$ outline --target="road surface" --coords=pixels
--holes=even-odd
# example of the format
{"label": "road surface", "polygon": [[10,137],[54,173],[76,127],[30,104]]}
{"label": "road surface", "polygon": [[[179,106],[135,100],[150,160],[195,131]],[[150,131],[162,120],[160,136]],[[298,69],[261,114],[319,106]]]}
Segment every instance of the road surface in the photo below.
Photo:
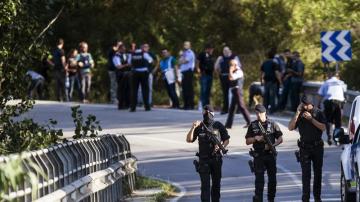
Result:
{"label": "road surface", "polygon": [[[185,142],[186,135],[194,120],[203,118],[199,111],[189,111],[166,109],[154,109],[147,113],[140,107],[135,114],[124,110],[118,111],[115,105],[98,105],[85,104],[80,107],[85,114],[94,114],[101,122],[103,129],[102,133],[124,133],[130,142],[132,151],[139,161],[139,170],[143,175],[160,178],[177,184],[182,188],[184,196],[178,200],[182,202],[198,202],[200,195],[200,181],[192,163],[197,147],[197,143],[190,144]],[[249,158],[248,151],[250,147],[245,144],[245,135],[246,131],[243,127],[245,123],[241,115],[236,115],[233,129],[229,130],[230,137],[229,152],[223,161],[221,200],[225,202],[238,201],[252,201],[254,190],[254,175],[250,172],[247,162]],[[301,169],[294,156],[294,152],[297,148],[296,141],[299,136],[297,132],[289,132],[286,126],[291,117],[269,117],[278,122],[284,134],[284,143],[278,147],[278,159],[277,190],[276,201],[301,201]],[[43,101],[39,101],[31,112],[27,113],[24,117],[33,118],[41,123],[51,118],[58,120],[58,127],[63,128],[66,137],[72,137],[74,126],[72,121],[70,107],[77,103],[62,103]],[[323,201],[340,201],[340,180],[339,163],[341,148],[333,146],[325,149],[322,193]],[[216,119],[224,123],[227,116],[216,114]],[[266,200],[266,187],[264,196]],[[253,113],[252,119],[256,119]]]}

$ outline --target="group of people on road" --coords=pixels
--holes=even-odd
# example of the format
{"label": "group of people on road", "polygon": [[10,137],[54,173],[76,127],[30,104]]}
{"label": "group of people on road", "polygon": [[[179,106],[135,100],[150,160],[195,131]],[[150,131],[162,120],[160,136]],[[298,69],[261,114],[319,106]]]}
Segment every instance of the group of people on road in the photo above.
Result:
{"label": "group of people on road", "polygon": [[266,56],[269,57],[265,60],[261,66],[261,83],[264,87],[264,107],[268,110],[270,114],[280,110],[284,110],[288,102],[288,96],[290,99],[290,109],[295,112],[300,100],[299,97],[304,79],[304,64],[300,58],[300,53],[296,51],[292,52],[287,48],[283,53],[277,54],[276,48],[271,48]]}
{"label": "group of people on road", "polygon": [[[78,49],[75,48],[70,50],[68,55],[65,55],[64,46],[64,39],[59,39],[54,50],[46,57],[45,61],[46,65],[52,66],[52,77],[55,82],[55,89],[56,99],[59,101],[73,101],[73,96],[74,88],[76,88],[78,92],[78,96],[83,103],[89,102],[90,91],[91,87],[91,79],[92,75],[91,72],[95,65],[92,55],[88,51],[88,44],[83,41],[79,43]],[[41,99],[43,96],[43,91],[45,80],[44,76],[39,73],[32,70],[29,70],[27,73],[31,80],[28,91],[28,96],[32,98],[34,93],[36,91],[38,95]]]}
{"label": "group of people on road", "polygon": [[[150,110],[152,105],[152,96],[154,75],[160,70],[172,108],[179,108],[190,110],[195,108],[194,95],[195,74],[199,74],[200,79],[200,98],[199,107],[210,104],[211,93],[213,85],[214,76],[218,75],[220,80],[222,95],[222,101],[221,114],[228,114],[228,119],[226,123],[226,128],[231,128],[235,112],[241,112],[246,120],[246,127],[250,124],[249,113],[243,98],[244,71],[239,57],[227,46],[223,47],[221,56],[215,57],[213,44],[206,44],[203,50],[197,54],[192,50],[190,41],[185,41],[182,49],[178,55],[174,55],[166,48],[161,48],[160,59],[151,51],[148,43],[140,44],[131,43],[129,50],[122,41],[115,41],[108,53],[108,71],[110,90],[110,101],[117,104],[119,109],[129,109],[134,112],[138,103],[143,103],[146,110]],[[261,66],[261,89],[265,107],[272,113],[285,108],[290,94],[291,109],[295,111],[299,101],[299,96],[303,80],[304,66],[297,51],[292,52],[287,49],[282,53],[277,53],[276,49],[271,49],[268,54],[268,58]],[[63,39],[59,39],[55,49],[51,53],[46,61],[48,65],[52,66],[55,83],[55,92],[57,101],[73,101],[73,95],[74,89],[78,91],[78,96],[83,103],[88,103],[91,86],[92,70],[95,64],[92,55],[88,52],[88,44],[84,42],[79,43],[79,50],[71,49],[68,55],[65,55]],[[29,88],[29,96],[33,98],[33,92],[37,90],[40,95],[44,80],[43,75],[29,70],[28,75],[33,80]],[[183,106],[180,107],[179,90],[182,95]],[[177,89],[178,85],[181,90]]]}
{"label": "group of people on road", "polygon": [[[341,130],[342,106],[345,100],[346,84],[339,77],[338,71],[334,69],[328,69],[327,74],[328,78],[321,86],[318,91],[318,96],[316,100],[312,99],[306,95],[302,96],[296,109],[293,117],[288,124],[288,129],[291,131],[297,129],[300,135],[298,142],[298,149],[295,153],[297,159],[301,166],[302,174],[302,202],[310,202],[311,167],[313,170],[313,194],[315,202],[321,202],[321,194],[322,172],[324,152],[324,142],[321,137],[325,130],[328,138],[328,144],[331,145],[333,138],[330,132],[333,124],[335,125],[333,132],[334,137],[338,137]],[[220,186],[222,173],[221,173],[223,150],[220,150],[219,141],[224,149],[228,146],[230,137],[227,130],[228,119],[224,125],[218,121],[214,120],[214,111],[209,105],[205,105],[203,112],[203,121],[195,121],[187,135],[186,140],[190,144],[198,139],[199,147],[199,152],[195,155],[199,158],[194,164],[200,176],[201,184],[201,201],[206,202],[212,201],[215,202],[220,200]],[[264,175],[266,170],[268,177],[268,191],[267,198],[269,202],[275,201],[277,180],[276,175],[277,171],[276,167],[277,154],[276,147],[283,142],[283,134],[277,123],[273,121],[267,116],[267,112],[271,111],[271,107],[267,108],[263,104],[258,104],[254,107],[257,119],[249,124],[245,137],[247,145],[252,145],[253,149],[251,149],[249,153],[253,160],[249,161],[250,169],[255,175],[255,195],[252,197],[254,202],[263,202],[264,181]],[[237,77],[233,61],[230,61],[230,68],[229,75],[230,81]],[[283,80],[278,71],[273,75],[279,83]],[[269,64],[264,64],[261,69],[267,69]],[[214,142],[211,136],[215,136],[219,142]],[[315,100],[319,101],[315,106]],[[276,88],[275,84],[272,88]]]}
{"label": "group of people on road", "polygon": [[[141,84],[142,101],[146,110],[150,109],[152,97],[152,85],[153,75],[160,70],[166,89],[167,93],[171,101],[171,108],[180,108],[187,110],[191,110],[195,108],[194,97],[194,74],[200,74],[200,102],[202,106],[210,104],[210,100],[213,81],[214,71],[218,72],[220,76],[223,94],[223,114],[228,113],[229,109],[229,89],[233,95],[231,101],[232,105],[230,114],[228,127],[231,128],[235,107],[239,105],[239,109],[250,122],[249,114],[242,97],[243,96],[242,89],[244,73],[242,71],[239,57],[232,53],[229,47],[224,47],[223,54],[215,60],[213,53],[214,47],[210,44],[206,44],[203,51],[199,53],[197,57],[192,49],[189,41],[184,42],[183,47],[178,56],[173,56],[167,48],[161,49],[161,57],[158,61],[157,56],[149,51],[149,44],[142,44],[137,50],[134,44],[128,52],[124,44],[119,41],[114,44],[109,53],[108,62],[109,70],[111,102],[118,103],[119,109],[129,109],[134,112],[139,97],[138,85]],[[177,84],[181,86],[183,105],[181,108],[176,88]],[[237,75],[230,79],[229,75]]]}

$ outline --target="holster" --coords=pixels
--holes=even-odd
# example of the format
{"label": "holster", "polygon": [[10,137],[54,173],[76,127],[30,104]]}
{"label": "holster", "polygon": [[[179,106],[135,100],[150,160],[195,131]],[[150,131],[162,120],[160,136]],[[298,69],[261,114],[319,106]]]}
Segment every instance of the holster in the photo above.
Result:
{"label": "holster", "polygon": [[196,172],[200,173],[199,172],[199,165],[200,167],[199,162],[200,161],[194,160],[193,163],[195,167]]}
{"label": "holster", "polygon": [[308,149],[310,150],[315,148],[324,146],[324,142],[322,140],[313,142],[314,143],[306,143],[300,140],[299,139],[297,143],[299,148],[302,149]]}
{"label": "holster", "polygon": [[249,168],[250,166],[250,170],[253,174],[255,171],[254,161],[253,160],[249,160],[248,162]]}
{"label": "holster", "polygon": [[300,162],[301,159],[300,150],[296,150],[295,153],[295,157],[296,155],[297,162]]}

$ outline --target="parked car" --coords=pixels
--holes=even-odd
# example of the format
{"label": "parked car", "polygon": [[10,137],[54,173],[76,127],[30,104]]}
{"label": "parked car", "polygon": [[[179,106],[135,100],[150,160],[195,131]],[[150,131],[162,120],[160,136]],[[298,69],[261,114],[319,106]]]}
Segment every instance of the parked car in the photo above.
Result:
{"label": "parked car", "polygon": [[360,123],[360,96],[357,96],[354,100],[352,104],[350,114],[348,128],[348,134],[346,134],[342,131],[334,131],[334,140],[339,143],[343,145],[343,151],[341,155],[341,201],[344,202],[360,201],[360,176],[359,178],[360,164],[360,129],[359,125]]}

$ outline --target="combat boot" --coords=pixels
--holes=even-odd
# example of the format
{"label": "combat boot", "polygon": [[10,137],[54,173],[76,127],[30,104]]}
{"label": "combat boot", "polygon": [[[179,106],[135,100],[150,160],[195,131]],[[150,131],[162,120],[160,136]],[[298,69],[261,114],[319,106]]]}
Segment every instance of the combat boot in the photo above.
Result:
{"label": "combat boot", "polygon": [[263,202],[263,198],[259,196],[255,195],[254,197],[253,195],[253,202]]}

